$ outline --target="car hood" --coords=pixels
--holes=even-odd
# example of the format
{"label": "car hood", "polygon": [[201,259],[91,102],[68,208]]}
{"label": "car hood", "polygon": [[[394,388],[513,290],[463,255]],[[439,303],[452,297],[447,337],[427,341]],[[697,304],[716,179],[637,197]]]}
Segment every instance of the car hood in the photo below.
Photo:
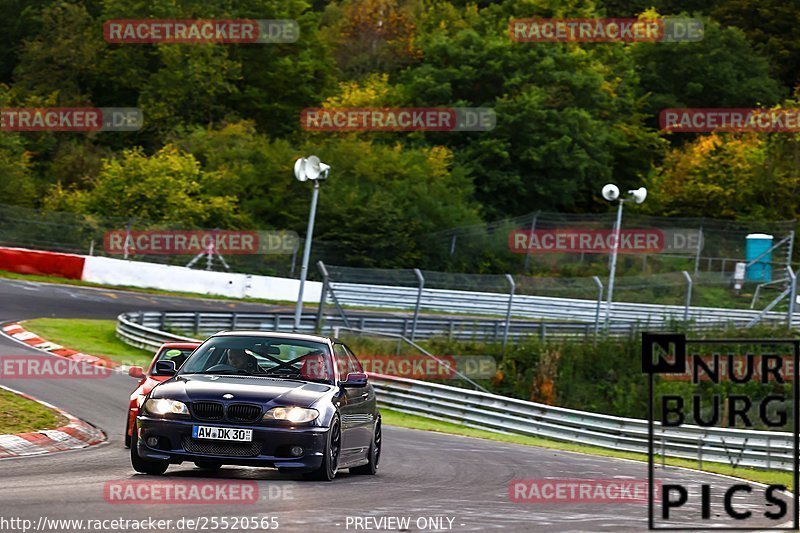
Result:
{"label": "car hood", "polygon": [[[226,402],[240,402],[260,404],[310,406],[327,394],[331,393],[335,387],[325,384],[238,375],[229,376],[196,374],[177,375],[179,376],[155,386],[151,394],[151,398],[167,398],[184,401],[212,400]],[[231,394],[234,398],[224,399],[224,394]]]}

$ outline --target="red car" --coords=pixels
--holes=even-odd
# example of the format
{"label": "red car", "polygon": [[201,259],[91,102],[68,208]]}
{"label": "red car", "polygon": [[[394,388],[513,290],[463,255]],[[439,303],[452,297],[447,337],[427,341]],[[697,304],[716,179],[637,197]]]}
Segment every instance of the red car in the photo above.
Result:
{"label": "red car", "polygon": [[173,342],[164,344],[159,348],[145,372],[142,367],[132,366],[128,372],[129,376],[136,378],[140,380],[138,385],[131,395],[125,433],[125,446],[130,447],[133,423],[139,414],[141,405],[146,395],[158,384],[172,377],[172,375],[159,375],[155,369],[156,361],[174,361],[176,369],[179,369],[188,357],[200,344],[188,342]]}

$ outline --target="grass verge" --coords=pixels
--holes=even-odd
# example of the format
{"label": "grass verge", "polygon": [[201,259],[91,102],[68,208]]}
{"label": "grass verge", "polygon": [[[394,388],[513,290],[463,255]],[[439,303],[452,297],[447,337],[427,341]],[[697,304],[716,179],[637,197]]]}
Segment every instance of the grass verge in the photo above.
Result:
{"label": "grass verge", "polygon": [[42,429],[52,429],[66,425],[68,421],[65,417],[39,403],[20,396],[4,389],[0,389],[0,434],[9,434],[27,432]]}
{"label": "grass verge", "polygon": [[116,338],[116,320],[71,319],[39,318],[25,321],[23,326],[46,340],[62,345],[68,348],[92,355],[103,356],[123,364],[144,366],[148,365],[154,353],[129,346]]}
{"label": "grass verge", "polygon": [[[381,407],[382,420],[385,424],[395,426],[478,438],[507,443],[526,445],[614,458],[626,459],[645,462],[648,460],[647,455],[638,453],[619,451],[591,446],[555,441],[532,436],[503,434],[467,427],[452,423],[404,413]],[[735,468],[730,465],[714,463],[704,463],[702,470],[708,472],[731,476],[766,484],[781,484],[793,491],[793,477],[791,472],[768,471],[745,468]],[[666,465],[698,469],[695,461],[672,458],[665,459]]]}

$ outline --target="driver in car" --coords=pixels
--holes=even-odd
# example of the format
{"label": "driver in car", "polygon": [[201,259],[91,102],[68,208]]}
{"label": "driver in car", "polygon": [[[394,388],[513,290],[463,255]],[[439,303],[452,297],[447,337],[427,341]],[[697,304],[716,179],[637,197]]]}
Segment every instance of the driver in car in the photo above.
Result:
{"label": "driver in car", "polygon": [[232,348],[228,350],[228,361],[230,365],[242,370],[244,370],[250,373],[256,373],[260,370],[256,358],[248,353],[243,349],[238,349]]}

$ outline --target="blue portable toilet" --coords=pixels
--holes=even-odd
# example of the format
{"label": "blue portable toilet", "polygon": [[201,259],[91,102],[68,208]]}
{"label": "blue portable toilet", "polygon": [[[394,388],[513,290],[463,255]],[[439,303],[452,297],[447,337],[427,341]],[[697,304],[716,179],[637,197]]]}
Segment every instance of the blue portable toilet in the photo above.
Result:
{"label": "blue portable toilet", "polygon": [[[746,238],[746,261],[749,263],[771,248],[773,244],[773,236],[765,234],[749,234]],[[756,262],[747,268],[746,275],[746,279],[750,281],[767,282],[771,281],[771,266],[772,252],[767,253]]]}

